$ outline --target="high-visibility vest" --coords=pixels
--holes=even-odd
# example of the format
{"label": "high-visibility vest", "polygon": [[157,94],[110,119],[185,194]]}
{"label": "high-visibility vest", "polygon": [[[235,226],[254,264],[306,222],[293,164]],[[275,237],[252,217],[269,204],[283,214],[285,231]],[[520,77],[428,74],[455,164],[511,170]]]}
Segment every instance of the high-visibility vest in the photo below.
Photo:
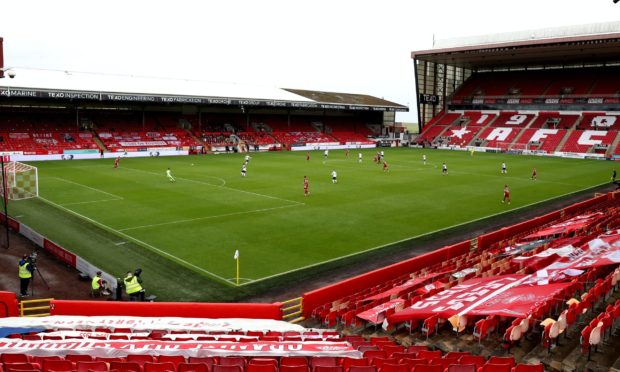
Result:
{"label": "high-visibility vest", "polygon": [[27,268],[29,264],[28,262],[24,262],[24,264],[20,265],[19,266],[19,277],[24,279],[33,277],[31,271]]}
{"label": "high-visibility vest", "polygon": [[98,276],[93,277],[91,284],[93,290],[97,290],[100,288],[99,279],[100,281],[100,277]]}
{"label": "high-visibility vest", "polygon": [[138,281],[138,277],[134,276],[131,278],[125,278],[124,281],[127,294],[130,294],[138,292],[142,290],[142,288],[139,282]]}

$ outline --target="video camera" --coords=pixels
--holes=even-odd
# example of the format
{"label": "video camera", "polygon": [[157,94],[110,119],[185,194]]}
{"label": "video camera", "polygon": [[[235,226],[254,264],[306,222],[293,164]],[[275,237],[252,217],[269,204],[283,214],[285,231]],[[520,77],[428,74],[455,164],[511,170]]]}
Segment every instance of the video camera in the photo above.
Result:
{"label": "video camera", "polygon": [[33,251],[31,254],[26,257],[26,260],[34,267],[36,264],[36,260],[37,262],[38,255],[37,251]]}
{"label": "video camera", "polygon": [[137,268],[134,273],[134,276],[139,277],[141,275],[142,271],[142,269],[141,268]]}

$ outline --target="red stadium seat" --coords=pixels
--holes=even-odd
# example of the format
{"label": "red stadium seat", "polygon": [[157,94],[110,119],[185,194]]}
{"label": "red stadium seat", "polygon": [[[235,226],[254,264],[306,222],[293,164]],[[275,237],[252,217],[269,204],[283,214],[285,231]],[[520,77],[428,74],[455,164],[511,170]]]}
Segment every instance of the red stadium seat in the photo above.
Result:
{"label": "red stadium seat", "polygon": [[511,372],[512,369],[510,365],[506,364],[499,364],[487,363],[479,369],[478,372]]}
{"label": "red stadium seat", "polygon": [[[308,372],[310,371],[308,366],[306,365],[281,365],[279,369],[279,372]],[[222,372],[226,372],[228,371],[224,371]]]}
{"label": "red stadium seat", "polygon": [[174,355],[170,356],[166,355],[161,355],[157,357],[157,362],[160,363],[164,363],[169,362],[173,363],[176,367],[181,363],[185,363],[186,361],[184,356],[178,355]]}
{"label": "red stadium seat", "polygon": [[257,364],[249,363],[246,368],[244,372],[277,372],[278,369],[277,365],[273,364]]}
{"label": "red stadium seat", "polygon": [[80,362],[88,362],[93,361],[93,357],[89,355],[68,354],[67,354],[65,357],[65,360],[67,360],[71,361],[75,363]]}
{"label": "red stadium seat", "polygon": [[345,372],[347,372],[350,367],[355,366],[369,366],[369,360],[365,358],[358,359],[350,358],[343,358],[342,361],[342,365],[344,369]]}
{"label": "red stadium seat", "polygon": [[139,363],[135,362],[118,362],[112,361],[114,362],[110,362],[110,370],[117,370],[120,372],[142,372],[142,367]]}
{"label": "red stadium seat", "polygon": [[291,366],[308,365],[308,361],[306,357],[298,356],[282,356],[280,359],[280,366],[287,365],[287,366]]}
{"label": "red stadium seat", "polygon": [[42,371],[47,372],[52,371],[57,372],[72,371],[74,366],[74,365],[71,361],[63,360],[44,360],[43,363],[43,367]]}
{"label": "red stadium seat", "polygon": [[205,364],[209,366],[213,366],[214,364],[218,364],[219,357],[189,357],[188,359],[188,363],[201,363]]}
{"label": "red stadium seat", "polygon": [[370,366],[352,365],[346,369],[345,368],[345,372],[377,372],[377,370],[375,366]]}
{"label": "red stadium seat", "polygon": [[514,357],[510,356],[508,357],[492,356],[488,359],[487,363],[494,364],[506,364],[510,366],[511,368],[515,365],[515,361]]}
{"label": "red stadium seat", "polygon": [[536,364],[532,365],[528,364],[518,364],[513,368],[512,372],[544,372],[544,366],[541,364]]}
{"label": "red stadium seat", "polygon": [[273,358],[268,358],[256,357],[258,358],[253,358],[248,361],[248,366],[249,364],[258,365],[273,365],[277,368],[279,363],[277,359]]}
{"label": "red stadium seat", "polygon": [[212,372],[243,372],[243,368],[238,365],[221,365],[217,364],[212,366]]}
{"label": "red stadium seat", "polygon": [[0,354],[0,362],[5,363],[3,364],[22,363],[29,363],[30,361],[27,355],[26,354],[16,353],[2,353],[4,354]]}
{"label": "red stadium seat", "polygon": [[436,350],[438,351],[421,350],[420,352],[419,350],[417,357],[420,359],[426,359],[430,361],[431,360],[435,358],[439,358],[443,357],[441,351]]}
{"label": "red stadium seat", "polygon": [[319,366],[315,366],[312,370],[314,372],[344,372],[344,370],[342,366],[327,366],[317,365]]}
{"label": "red stadium seat", "polygon": [[145,363],[151,363],[155,362],[155,357],[150,355],[130,354],[131,355],[127,355],[126,360],[128,362],[133,362],[137,363],[141,366],[144,366]]}
{"label": "red stadium seat", "polygon": [[388,363],[384,363],[379,369],[380,372],[408,372],[410,371],[410,367],[406,364]]}
{"label": "red stadium seat", "polygon": [[477,369],[476,365],[472,364],[454,364],[449,366],[446,370],[446,372],[477,372]]}
{"label": "red stadium seat", "polygon": [[486,360],[483,356],[479,355],[465,355],[459,358],[459,364],[474,364],[478,368],[482,367],[486,362]]}
{"label": "red stadium seat", "polygon": [[146,362],[143,367],[144,367],[144,372],[176,372],[177,369],[174,363],[170,362],[158,363],[154,363]]}
{"label": "red stadium seat", "polygon": [[310,366],[314,369],[315,367],[322,366],[339,366],[340,364],[339,358],[335,357],[323,356],[320,356],[316,357],[311,357],[310,360]]}
{"label": "red stadium seat", "polygon": [[438,365],[417,365],[412,368],[412,372],[444,372],[444,370],[442,366]]}
{"label": "red stadium seat", "polygon": [[99,361],[100,362],[94,361],[78,361],[76,364],[76,371],[79,372],[85,372],[94,371],[101,372],[108,371],[109,367],[107,363]]}
{"label": "red stadium seat", "polygon": [[230,356],[226,357],[221,357],[218,364],[222,366],[239,366],[242,370],[246,367],[246,362],[245,358],[238,356]]}
{"label": "red stadium seat", "polygon": [[211,372],[211,365],[209,365],[205,363],[180,363],[177,367],[177,372]]}

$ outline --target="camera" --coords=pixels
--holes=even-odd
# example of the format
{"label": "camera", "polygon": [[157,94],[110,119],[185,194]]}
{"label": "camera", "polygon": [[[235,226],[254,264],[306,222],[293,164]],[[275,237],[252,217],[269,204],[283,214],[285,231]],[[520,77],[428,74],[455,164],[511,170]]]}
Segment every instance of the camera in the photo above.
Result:
{"label": "camera", "polygon": [[142,269],[141,268],[137,268],[134,273],[134,276],[139,277],[141,275],[142,271]]}
{"label": "camera", "polygon": [[9,78],[13,79],[16,75],[17,74],[13,71],[8,71],[7,74],[9,77]]}

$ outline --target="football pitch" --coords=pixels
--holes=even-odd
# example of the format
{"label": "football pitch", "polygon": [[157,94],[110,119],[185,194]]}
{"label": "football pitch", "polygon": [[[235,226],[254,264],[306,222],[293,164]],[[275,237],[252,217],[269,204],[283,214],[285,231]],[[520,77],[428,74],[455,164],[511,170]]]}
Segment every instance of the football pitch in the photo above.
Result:
{"label": "football pitch", "polygon": [[[310,160],[306,160],[306,152],[252,153],[245,178],[240,175],[245,154],[121,159],[119,168],[115,169],[111,159],[29,163],[38,167],[40,198],[9,203],[9,214],[52,240],[86,259],[111,274],[122,277],[126,271],[142,267],[146,290],[164,300],[227,300],[252,293],[252,286],[304,268],[309,269],[362,252],[374,250],[426,234],[531,205],[609,182],[614,164],[610,162],[513,155],[414,149],[384,149],[389,171],[373,162],[374,150],[362,150],[362,162],[358,161],[358,151],[331,150],[326,160],[320,151],[310,152]],[[236,285],[235,249],[240,251],[240,286]],[[511,188],[511,205],[501,203],[505,183]],[[308,176],[310,196],[304,196],[303,176]],[[171,183],[166,176],[168,167],[177,181]],[[500,173],[502,161],[507,163],[508,174]],[[448,167],[448,175],[442,175],[441,166],[444,161]],[[332,170],[338,172],[337,183],[332,183]],[[534,166],[538,174],[537,181],[530,178]],[[422,154],[427,156],[427,164],[422,163]]]}

